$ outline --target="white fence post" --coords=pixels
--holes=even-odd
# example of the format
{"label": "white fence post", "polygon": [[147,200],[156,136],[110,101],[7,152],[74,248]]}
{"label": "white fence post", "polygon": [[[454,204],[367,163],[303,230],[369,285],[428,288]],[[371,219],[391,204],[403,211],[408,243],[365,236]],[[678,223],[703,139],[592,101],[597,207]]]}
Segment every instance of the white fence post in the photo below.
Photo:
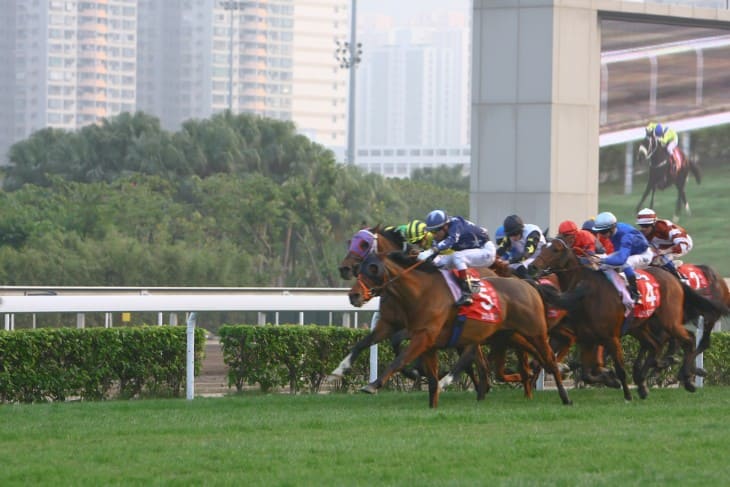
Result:
{"label": "white fence post", "polygon": [[194,363],[195,341],[196,314],[195,312],[191,312],[188,317],[187,322],[187,328],[186,333],[187,337],[186,360],[186,399],[191,401],[194,397]]}

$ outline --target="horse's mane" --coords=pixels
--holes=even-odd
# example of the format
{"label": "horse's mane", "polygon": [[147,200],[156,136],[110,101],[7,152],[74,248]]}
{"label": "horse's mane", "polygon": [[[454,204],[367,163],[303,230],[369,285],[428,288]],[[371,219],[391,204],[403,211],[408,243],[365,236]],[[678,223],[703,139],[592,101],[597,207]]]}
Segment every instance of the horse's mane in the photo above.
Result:
{"label": "horse's mane", "polygon": [[[390,252],[387,257],[401,267],[408,267],[412,266],[418,262],[417,258],[402,252]],[[438,272],[439,268],[430,261],[424,261],[414,269],[431,274]]]}

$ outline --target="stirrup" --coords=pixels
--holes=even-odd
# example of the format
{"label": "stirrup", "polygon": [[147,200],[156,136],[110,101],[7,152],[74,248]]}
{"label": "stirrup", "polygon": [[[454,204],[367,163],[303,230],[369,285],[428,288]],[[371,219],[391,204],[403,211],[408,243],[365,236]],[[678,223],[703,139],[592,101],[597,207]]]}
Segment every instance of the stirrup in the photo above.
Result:
{"label": "stirrup", "polygon": [[473,304],[473,299],[471,295],[472,294],[462,293],[461,297],[455,302],[455,306],[459,307],[461,306]]}

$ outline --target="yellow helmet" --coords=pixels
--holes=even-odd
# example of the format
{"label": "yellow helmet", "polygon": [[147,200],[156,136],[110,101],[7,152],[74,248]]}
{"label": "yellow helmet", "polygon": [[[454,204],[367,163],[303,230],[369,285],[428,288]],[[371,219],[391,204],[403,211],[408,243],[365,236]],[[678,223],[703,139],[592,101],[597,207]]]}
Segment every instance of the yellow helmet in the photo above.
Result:
{"label": "yellow helmet", "polygon": [[413,220],[406,225],[405,233],[405,237],[408,242],[412,244],[415,244],[421,241],[425,237],[426,233],[426,223],[420,220],[415,219],[417,220]]}

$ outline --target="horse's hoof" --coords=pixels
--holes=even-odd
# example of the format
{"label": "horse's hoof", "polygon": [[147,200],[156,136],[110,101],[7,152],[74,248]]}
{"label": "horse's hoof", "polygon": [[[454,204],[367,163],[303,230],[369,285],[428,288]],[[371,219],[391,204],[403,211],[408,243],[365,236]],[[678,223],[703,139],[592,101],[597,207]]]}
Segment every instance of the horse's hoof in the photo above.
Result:
{"label": "horse's hoof", "polygon": [[696,388],[694,384],[691,381],[687,380],[689,381],[685,381],[684,386],[685,390],[692,393],[696,392]]}
{"label": "horse's hoof", "polygon": [[367,384],[369,385],[363,386],[360,390],[360,391],[368,394],[377,394],[377,388],[376,388],[371,384]]}
{"label": "horse's hoof", "polygon": [[698,376],[702,377],[706,377],[707,373],[705,369],[701,367],[697,367],[694,369],[694,373]]}

